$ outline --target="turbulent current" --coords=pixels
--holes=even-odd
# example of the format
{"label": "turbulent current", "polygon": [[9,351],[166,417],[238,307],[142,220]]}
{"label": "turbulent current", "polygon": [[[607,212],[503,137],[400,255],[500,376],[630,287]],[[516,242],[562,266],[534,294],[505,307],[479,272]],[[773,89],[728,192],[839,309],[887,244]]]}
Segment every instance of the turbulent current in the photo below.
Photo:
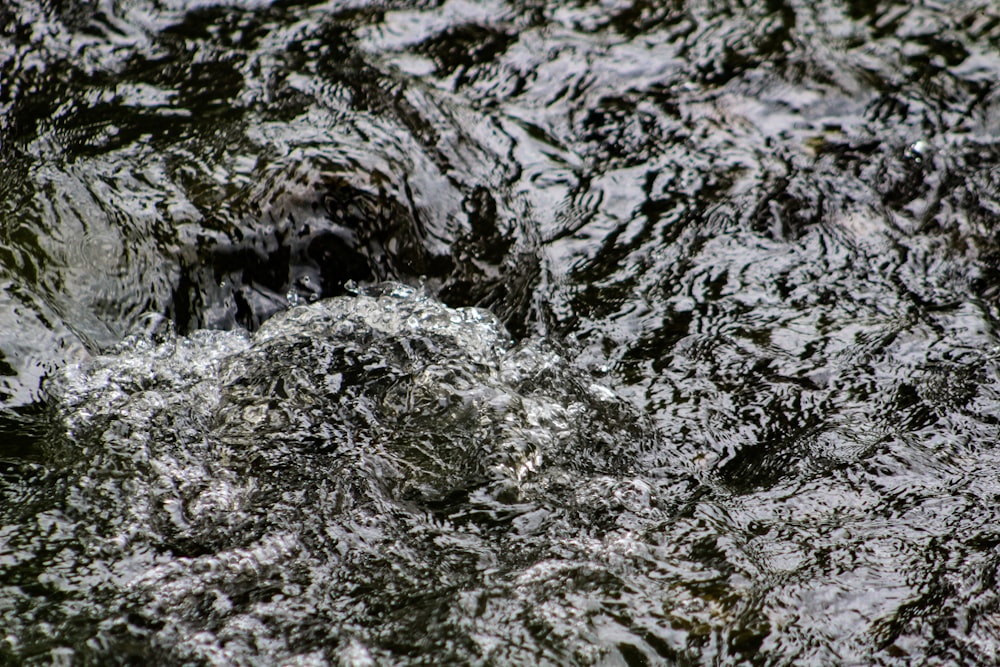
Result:
{"label": "turbulent current", "polygon": [[11,0],[0,7],[0,665],[996,665],[1000,663],[1000,15],[990,0],[856,2],[852,0],[613,0],[607,1]]}
{"label": "turbulent current", "polygon": [[[79,660],[286,664],[397,662],[539,661],[573,655],[589,660],[600,654],[602,644],[631,634],[611,607],[584,602],[590,594],[621,597],[633,533],[666,521],[672,486],[645,461],[655,441],[647,424],[610,391],[571,372],[560,356],[537,341],[513,347],[499,322],[485,310],[452,310],[405,287],[389,285],[366,294],[301,306],[270,319],[253,337],[229,332],[201,332],[188,338],[128,338],[118,353],[69,370],[51,389],[69,436],[58,445],[65,475],[44,492],[52,507],[36,514],[42,534],[16,534],[15,541],[48,540],[62,566],[38,575],[39,584],[68,597],[60,603],[74,610]],[[13,635],[28,643],[51,627],[41,609],[11,618]],[[8,603],[32,608],[27,590]],[[656,588],[643,571],[638,582]]]}

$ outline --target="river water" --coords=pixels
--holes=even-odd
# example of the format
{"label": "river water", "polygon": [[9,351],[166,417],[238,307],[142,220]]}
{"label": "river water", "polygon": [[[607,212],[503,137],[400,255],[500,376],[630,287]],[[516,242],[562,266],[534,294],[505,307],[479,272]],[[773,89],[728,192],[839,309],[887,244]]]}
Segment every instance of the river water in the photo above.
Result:
{"label": "river water", "polygon": [[859,3],[851,1],[312,2],[253,0],[12,0],[0,8],[0,665],[995,665],[1000,659],[1000,15],[988,0]]}

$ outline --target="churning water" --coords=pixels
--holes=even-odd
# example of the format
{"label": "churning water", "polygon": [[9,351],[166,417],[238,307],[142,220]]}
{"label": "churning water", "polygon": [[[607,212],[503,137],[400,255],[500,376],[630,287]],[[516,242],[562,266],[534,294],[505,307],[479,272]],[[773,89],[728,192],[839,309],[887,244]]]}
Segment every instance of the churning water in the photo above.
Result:
{"label": "churning water", "polygon": [[173,0],[15,0],[0,8],[0,664],[419,665],[799,665],[992,665],[1000,662],[1000,18],[992,2],[733,2],[337,2]]}
{"label": "churning water", "polygon": [[[511,635],[530,615],[562,636],[557,648],[590,657],[600,651],[586,608],[574,619],[546,599],[553,594],[580,596],[610,584],[612,595],[623,583],[606,570],[642,523],[667,521],[658,497],[671,475],[657,475],[647,461],[655,440],[648,425],[604,386],[583,382],[555,352],[535,340],[514,348],[494,316],[476,309],[452,310],[406,287],[387,285],[373,292],[297,307],[271,319],[251,338],[236,332],[201,332],[189,338],[128,339],[117,353],[67,371],[50,389],[69,434],[59,446],[64,474],[44,491],[50,507],[34,516],[65,535],[57,560],[70,571],[38,575],[67,594],[85,594],[74,623],[85,656],[222,663],[323,664],[330,655],[396,660],[395,652],[435,661],[469,661],[479,656],[528,662],[557,650],[525,627]],[[41,617],[19,616],[15,636],[33,636]],[[624,513],[637,513],[627,526],[619,526]]]}

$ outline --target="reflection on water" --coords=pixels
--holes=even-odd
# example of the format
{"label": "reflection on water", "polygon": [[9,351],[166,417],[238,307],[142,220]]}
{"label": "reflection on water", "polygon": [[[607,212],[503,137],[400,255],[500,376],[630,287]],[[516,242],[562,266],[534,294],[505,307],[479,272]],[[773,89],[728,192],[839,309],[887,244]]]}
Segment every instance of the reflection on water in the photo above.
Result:
{"label": "reflection on water", "polygon": [[[90,3],[15,0],[0,9],[0,495],[0,663],[426,664],[440,660],[487,664],[995,664],[1000,658],[997,316],[1000,195],[1000,15],[991,3],[724,2],[242,3],[178,0]],[[352,285],[396,284],[358,297]]]}

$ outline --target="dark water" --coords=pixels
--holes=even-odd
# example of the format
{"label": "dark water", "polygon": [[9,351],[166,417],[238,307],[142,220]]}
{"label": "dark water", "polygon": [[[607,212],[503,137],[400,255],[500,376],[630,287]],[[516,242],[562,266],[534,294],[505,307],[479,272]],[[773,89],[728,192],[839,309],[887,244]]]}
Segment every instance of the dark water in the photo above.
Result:
{"label": "dark water", "polygon": [[475,2],[415,3],[12,0],[0,10],[0,664],[523,665],[993,665],[1000,661],[1000,14],[991,2]]}

